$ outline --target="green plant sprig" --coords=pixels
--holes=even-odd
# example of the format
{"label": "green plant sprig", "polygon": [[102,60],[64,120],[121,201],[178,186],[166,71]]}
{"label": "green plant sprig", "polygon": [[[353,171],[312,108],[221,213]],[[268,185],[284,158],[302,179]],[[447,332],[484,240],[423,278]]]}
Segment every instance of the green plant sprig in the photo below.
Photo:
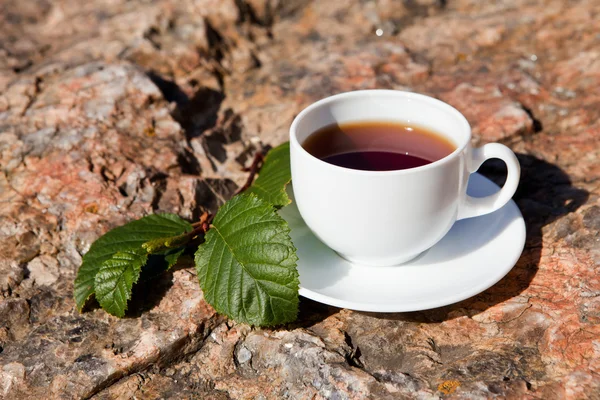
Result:
{"label": "green plant sprig", "polygon": [[132,287],[138,280],[142,271],[152,263],[159,263],[164,270],[172,267],[187,248],[195,251],[195,264],[200,284],[207,302],[219,312],[238,322],[261,326],[272,326],[294,321],[297,317],[299,285],[296,250],[289,235],[290,229],[286,221],[276,211],[291,202],[284,189],[291,180],[289,153],[289,142],[271,149],[264,159],[259,154],[253,161],[248,179],[235,196],[221,206],[215,216],[204,213],[197,222],[192,224],[173,214],[152,214],[113,229],[96,240],[85,255],[74,282],[74,296],[78,310],[82,310],[93,295],[105,311],[118,317],[124,317],[132,292]]}

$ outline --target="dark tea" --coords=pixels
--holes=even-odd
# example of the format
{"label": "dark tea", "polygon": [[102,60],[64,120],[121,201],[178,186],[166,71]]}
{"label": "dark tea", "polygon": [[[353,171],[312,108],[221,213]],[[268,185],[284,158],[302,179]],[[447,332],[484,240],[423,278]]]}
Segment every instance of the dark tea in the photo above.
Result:
{"label": "dark tea", "polygon": [[426,165],[443,158],[452,153],[457,148],[450,140],[425,128],[393,122],[359,122],[355,123],[329,125],[311,134],[302,144],[305,150],[314,156],[334,165],[353,169],[371,171],[387,171],[408,169]]}

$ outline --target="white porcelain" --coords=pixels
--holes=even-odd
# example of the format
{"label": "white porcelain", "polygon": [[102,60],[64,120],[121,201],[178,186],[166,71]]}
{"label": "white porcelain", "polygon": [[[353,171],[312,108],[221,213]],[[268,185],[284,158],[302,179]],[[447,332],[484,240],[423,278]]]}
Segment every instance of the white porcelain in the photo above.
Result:
{"label": "white porcelain", "polygon": [[[300,280],[300,295],[330,305],[357,310],[379,312],[399,312],[425,310],[458,302],[480,293],[493,285],[508,273],[516,263],[523,249],[525,241],[525,224],[518,208],[512,200],[496,212],[481,217],[466,219],[457,222],[443,239],[420,256],[398,267],[367,267],[354,264],[342,258],[315,237],[303,221],[294,203],[279,212],[291,225],[291,237],[297,249]],[[499,191],[495,184],[478,174],[472,174],[468,191],[471,196],[486,196]]]}
{"label": "white porcelain", "polygon": [[[306,223],[318,238],[347,260],[369,266],[387,266],[400,264],[415,257],[435,244],[448,232],[456,220],[483,215],[497,210],[508,202],[517,188],[520,172],[518,160],[510,149],[500,144],[488,144],[475,150],[470,145],[471,131],[467,120],[456,109],[436,99],[415,93],[386,90],[368,90],[340,94],[319,101],[304,109],[294,120],[290,129],[291,166],[295,197],[299,211]],[[397,121],[428,128],[446,136],[458,146],[455,152],[440,160],[421,167],[396,171],[363,171],[339,167],[325,162],[311,155],[300,145],[310,134],[327,125],[356,121]],[[488,158],[500,158],[507,164],[508,172],[506,183],[501,191],[489,197],[477,200],[466,195],[468,177]]]}

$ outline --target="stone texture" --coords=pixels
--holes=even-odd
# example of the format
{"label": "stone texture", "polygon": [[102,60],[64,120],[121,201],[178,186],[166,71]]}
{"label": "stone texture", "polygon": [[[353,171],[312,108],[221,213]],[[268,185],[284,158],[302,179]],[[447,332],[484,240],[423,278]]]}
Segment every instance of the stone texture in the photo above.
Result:
{"label": "stone texture", "polygon": [[[282,0],[33,1],[7,0],[0,4],[0,289],[0,398],[92,398],[271,399],[286,398],[376,399],[411,398],[600,398],[600,104],[599,1],[519,0],[484,2],[469,0],[340,1]],[[416,313],[374,314],[335,309],[302,299],[299,322],[274,330],[251,329],[218,316],[204,301],[189,261],[183,261],[173,272],[137,285],[127,318],[119,320],[94,307],[81,314],[74,309],[72,291],[75,272],[92,241],[112,227],[151,212],[169,211],[194,220],[206,209],[214,211],[246,179],[242,169],[256,149],[284,142],[291,119],[306,105],[322,97],[342,91],[375,87],[416,91],[441,98],[463,111],[473,126],[475,144],[499,140],[515,149],[523,166],[522,182],[515,198],[527,221],[527,248],[509,275],[484,293],[454,305]],[[487,175],[501,184],[505,170],[492,160],[482,167]]]}

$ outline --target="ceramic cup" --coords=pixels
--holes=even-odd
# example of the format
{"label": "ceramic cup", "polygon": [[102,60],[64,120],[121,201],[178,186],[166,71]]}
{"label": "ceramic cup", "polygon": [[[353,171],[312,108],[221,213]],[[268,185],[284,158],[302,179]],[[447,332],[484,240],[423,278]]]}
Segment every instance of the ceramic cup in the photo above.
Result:
{"label": "ceramic cup", "polygon": [[[316,102],[297,115],[290,128],[291,167],[294,198],[300,213],[306,224],[319,239],[344,258],[354,263],[372,266],[388,266],[401,264],[417,256],[437,243],[450,229],[457,220],[479,216],[498,210],[510,200],[519,184],[520,166],[514,153],[504,145],[494,143],[475,148],[470,146],[471,130],[465,117],[453,107],[437,99],[414,93],[389,90],[366,90],[338,94]],[[456,150],[446,157],[421,167],[394,171],[364,171],[335,166],[312,156],[301,145],[308,136],[325,126],[359,121],[380,121],[405,123],[424,127],[450,139],[456,146]],[[503,188],[495,194],[484,198],[469,197],[466,192],[469,175],[477,170],[484,161],[492,158],[499,158],[507,164],[508,175]]]}

